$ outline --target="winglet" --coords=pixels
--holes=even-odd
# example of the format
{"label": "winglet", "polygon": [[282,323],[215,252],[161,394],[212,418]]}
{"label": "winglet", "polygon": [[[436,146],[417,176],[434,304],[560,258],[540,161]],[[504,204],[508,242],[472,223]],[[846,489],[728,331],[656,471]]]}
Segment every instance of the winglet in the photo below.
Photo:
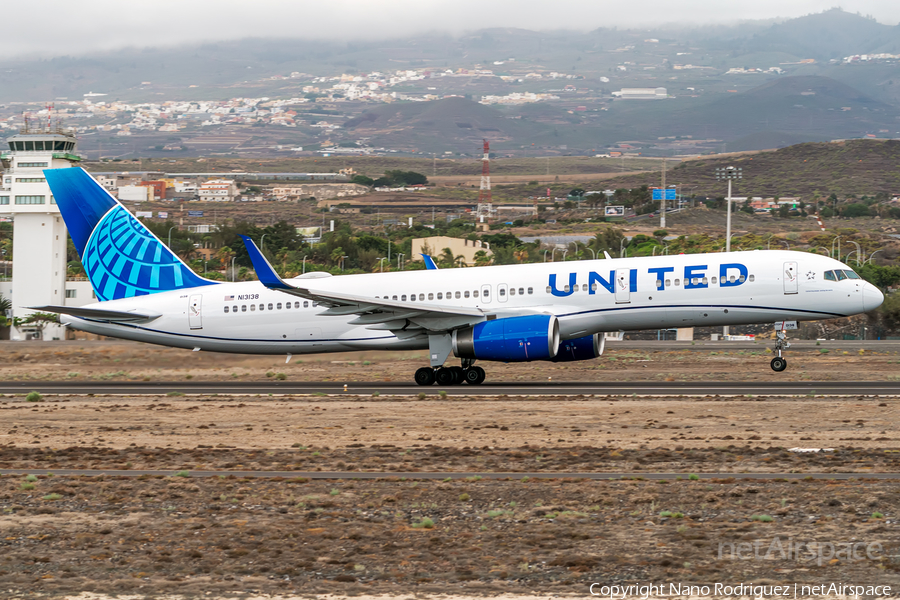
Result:
{"label": "winglet", "polygon": [[439,270],[434,260],[431,256],[426,254],[422,254],[423,259],[427,270]]}
{"label": "winglet", "polygon": [[607,251],[604,251],[604,255],[606,259],[611,259],[611,257]]}
{"label": "winglet", "polygon": [[293,289],[293,287],[283,281],[277,274],[274,269],[249,236],[241,235],[243,241],[247,250],[253,266],[259,280],[264,286],[270,289],[280,289],[282,290]]}

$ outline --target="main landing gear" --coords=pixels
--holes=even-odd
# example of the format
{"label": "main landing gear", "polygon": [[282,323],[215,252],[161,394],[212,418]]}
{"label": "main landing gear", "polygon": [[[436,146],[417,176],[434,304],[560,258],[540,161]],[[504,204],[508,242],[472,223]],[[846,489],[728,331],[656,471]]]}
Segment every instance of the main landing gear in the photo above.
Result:
{"label": "main landing gear", "polygon": [[774,372],[781,372],[785,370],[787,366],[787,360],[782,356],[783,351],[790,347],[790,345],[786,338],[785,332],[783,330],[779,331],[776,331],[776,336],[775,349],[777,356],[773,358],[770,364]]}
{"label": "main landing gear", "polygon": [[462,367],[458,366],[434,368],[428,367],[423,367],[417,370],[415,374],[415,382],[421,386],[427,386],[436,383],[440,385],[456,385],[464,383],[471,385],[480,385],[486,379],[486,373],[481,367],[470,365],[466,365]]}

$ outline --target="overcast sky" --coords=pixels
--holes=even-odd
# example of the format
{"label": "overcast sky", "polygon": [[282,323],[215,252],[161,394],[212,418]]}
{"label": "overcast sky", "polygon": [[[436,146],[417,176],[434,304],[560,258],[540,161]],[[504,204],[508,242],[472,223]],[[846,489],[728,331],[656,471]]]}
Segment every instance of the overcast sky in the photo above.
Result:
{"label": "overcast sky", "polygon": [[565,29],[588,30],[603,26],[638,27],[671,23],[724,23],[747,19],[789,18],[826,10],[839,4],[844,10],[873,16],[882,23],[896,25],[900,19],[900,3],[896,0],[700,0],[258,0],[154,0],[148,3],[131,0],[49,0],[39,3],[4,1],[3,53],[6,57],[24,54],[74,54],[131,46],[153,46],[248,37],[290,37],[344,39],[405,37],[418,31],[441,30],[457,33],[488,27],[514,27],[530,29]]}

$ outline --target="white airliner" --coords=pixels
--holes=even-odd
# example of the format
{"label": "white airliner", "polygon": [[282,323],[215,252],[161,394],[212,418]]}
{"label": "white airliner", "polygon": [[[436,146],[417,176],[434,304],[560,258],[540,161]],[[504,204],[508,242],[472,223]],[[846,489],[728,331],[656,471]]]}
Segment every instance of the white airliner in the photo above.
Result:
{"label": "white airliner", "polygon": [[[603,331],[733,325],[843,317],[870,311],[882,304],[883,294],[843,263],[821,255],[788,251],[758,251],[615,259],[337,276],[316,272],[283,281],[249,238],[243,238],[260,281],[227,283],[200,278],[80,167],[44,171],[99,301],[86,307],[43,306],[32,309],[61,313],[62,324],[96,334],[194,350],[282,355],[362,350],[429,349],[430,365],[416,370],[415,381],[421,385],[484,382],[485,372],[474,361],[573,361],[594,359],[603,352]],[[777,341],[773,370],[785,370],[783,334]],[[461,366],[443,366],[451,354],[461,360]]]}

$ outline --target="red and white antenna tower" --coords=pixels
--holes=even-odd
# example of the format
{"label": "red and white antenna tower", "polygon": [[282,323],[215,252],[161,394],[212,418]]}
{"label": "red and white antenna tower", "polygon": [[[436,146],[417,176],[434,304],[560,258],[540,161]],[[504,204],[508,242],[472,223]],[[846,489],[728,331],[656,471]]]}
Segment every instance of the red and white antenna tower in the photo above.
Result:
{"label": "red and white antenna tower", "polygon": [[484,216],[490,217],[492,214],[492,202],[490,182],[489,153],[489,142],[485,139],[483,142],[483,159],[482,174],[476,215],[480,220]]}

